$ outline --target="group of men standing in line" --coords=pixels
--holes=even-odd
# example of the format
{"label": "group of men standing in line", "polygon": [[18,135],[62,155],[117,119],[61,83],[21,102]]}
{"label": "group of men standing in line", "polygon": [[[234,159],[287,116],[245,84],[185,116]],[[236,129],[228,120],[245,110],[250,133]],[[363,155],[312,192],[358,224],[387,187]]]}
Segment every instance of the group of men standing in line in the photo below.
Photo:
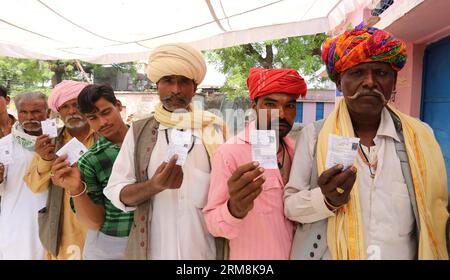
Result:
{"label": "group of men standing in line", "polygon": [[[406,44],[387,32],[360,24],[354,29],[324,42],[322,57],[330,77],[345,96],[326,119],[306,126],[300,132],[296,141],[287,137],[295,121],[297,98],[306,95],[307,87],[302,77],[293,69],[251,69],[247,81],[250,97],[256,116],[240,133],[228,139],[224,121],[212,113],[195,108],[191,101],[206,72],[206,65],[201,52],[186,44],[165,44],[155,49],[148,59],[147,76],[157,87],[160,101],[151,117],[137,121],[128,127],[121,118],[122,105],[110,86],[71,81],[64,81],[54,87],[49,98],[38,92],[19,94],[14,100],[18,114],[17,123],[5,110],[10,101],[6,92],[0,97],[1,145],[11,145],[14,161],[7,165],[0,164],[0,259],[293,259],[448,259],[446,235],[448,196],[446,170],[441,150],[430,128],[422,122],[399,111],[387,102],[396,88],[397,73],[406,63]],[[360,138],[357,157],[350,168],[344,169],[342,163],[327,169],[326,160],[329,134]],[[252,159],[251,132],[259,129],[276,130],[277,169],[267,169]],[[75,164],[70,164],[66,155],[57,156],[56,152],[74,137],[89,149]],[[64,124],[54,139],[42,134],[41,122],[49,118],[50,110],[59,114]],[[166,156],[176,142],[185,141],[186,155]]]}

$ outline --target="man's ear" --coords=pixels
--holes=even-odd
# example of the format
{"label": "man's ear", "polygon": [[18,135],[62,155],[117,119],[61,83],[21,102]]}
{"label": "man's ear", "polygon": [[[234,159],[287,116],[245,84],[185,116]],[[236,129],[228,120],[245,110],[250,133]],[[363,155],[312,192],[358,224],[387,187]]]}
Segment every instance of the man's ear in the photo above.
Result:
{"label": "man's ear", "polygon": [[341,83],[341,77],[339,74],[336,76],[336,80],[335,78],[336,82],[335,82],[337,89],[341,92],[342,92]]}
{"label": "man's ear", "polygon": [[50,118],[51,111],[50,107],[48,110],[47,108],[47,119]]}
{"label": "man's ear", "polygon": [[116,102],[115,106],[117,107],[119,111],[122,111],[123,107],[123,106],[120,100],[117,99]]}
{"label": "man's ear", "polygon": [[252,109],[256,111],[257,107],[257,100],[253,100],[252,102],[251,100],[251,105]]}
{"label": "man's ear", "polygon": [[8,96],[4,97],[5,99],[6,105],[9,105],[10,101],[10,97]]}
{"label": "man's ear", "polygon": [[397,72],[394,72],[394,77],[393,92],[397,91],[396,90],[397,80]]}

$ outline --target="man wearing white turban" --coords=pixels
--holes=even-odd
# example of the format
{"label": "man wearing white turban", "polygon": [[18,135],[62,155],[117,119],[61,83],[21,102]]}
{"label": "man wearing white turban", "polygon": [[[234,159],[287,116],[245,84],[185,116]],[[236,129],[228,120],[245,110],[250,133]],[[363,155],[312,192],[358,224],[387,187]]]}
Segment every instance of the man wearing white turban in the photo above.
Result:
{"label": "man wearing white turban", "polygon": [[55,139],[51,139],[48,135],[42,135],[36,138],[35,154],[26,174],[24,179],[33,193],[40,193],[48,191],[49,195],[46,207],[40,210],[39,217],[40,238],[42,243],[47,251],[46,259],[69,259],[78,260],[82,258],[82,252],[87,231],[86,227],[79,222],[71,209],[70,202],[70,196],[75,194],[66,193],[63,188],[53,183],[52,180],[51,168],[56,158],[55,152],[73,138],[77,138],[81,142],[88,148],[94,144],[97,140],[98,136],[90,127],[85,117],[79,111],[77,107],[77,98],[80,93],[88,84],[84,82],[65,80],[55,86],[48,100],[48,107],[53,111],[59,114],[64,123],[64,127],[58,131],[58,135]]}
{"label": "man wearing white turban", "polygon": [[[124,211],[134,211],[134,223],[129,236],[126,254],[128,259],[214,259],[223,252],[216,250],[215,239],[208,233],[201,209],[206,205],[210,176],[210,159],[219,145],[224,142],[224,123],[220,118],[208,112],[197,109],[190,103],[199,83],[201,83],[206,73],[206,67],[202,54],[191,46],[182,43],[161,45],[150,54],[147,70],[147,75],[152,82],[156,83],[161,102],[156,107],[154,115],[149,118],[135,122],[128,131],[113,167],[110,179],[104,193],[116,207]],[[185,157],[184,164],[177,159]],[[175,149],[179,151],[172,154]]]}

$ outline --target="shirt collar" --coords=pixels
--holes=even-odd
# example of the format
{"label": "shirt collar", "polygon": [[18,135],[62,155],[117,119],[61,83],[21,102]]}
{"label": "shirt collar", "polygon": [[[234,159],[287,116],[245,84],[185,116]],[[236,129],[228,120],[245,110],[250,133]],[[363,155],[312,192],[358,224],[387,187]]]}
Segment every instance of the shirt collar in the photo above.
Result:
{"label": "shirt collar", "polygon": [[[66,143],[72,139],[73,137],[74,136],[70,135],[69,131],[66,127],[63,131],[63,135],[64,143]],[[84,140],[82,142],[85,146],[88,141],[95,133],[96,132],[92,129],[90,129],[88,134]]]}
{"label": "shirt collar", "polygon": [[[246,126],[244,130],[243,130],[237,135],[238,139],[245,142],[246,143],[250,144],[250,131],[257,129],[256,128],[256,121],[252,121]],[[288,152],[293,151],[295,145],[295,141],[294,141],[288,136],[287,136],[283,138],[283,139],[285,143],[288,147]]]}
{"label": "shirt collar", "polygon": [[389,112],[386,108],[383,108],[379,127],[377,131],[376,137],[381,136],[386,136],[394,139],[399,142],[401,141],[398,137],[394,122]]}
{"label": "shirt collar", "polygon": [[[192,133],[192,135],[198,138],[201,138],[199,129],[191,129]],[[160,123],[159,124],[158,130],[163,131],[163,130],[172,129]]]}
{"label": "shirt collar", "polygon": [[241,140],[247,143],[250,143],[250,131],[255,130],[256,128],[256,123],[255,121],[251,121],[241,132],[239,132],[237,137]]}

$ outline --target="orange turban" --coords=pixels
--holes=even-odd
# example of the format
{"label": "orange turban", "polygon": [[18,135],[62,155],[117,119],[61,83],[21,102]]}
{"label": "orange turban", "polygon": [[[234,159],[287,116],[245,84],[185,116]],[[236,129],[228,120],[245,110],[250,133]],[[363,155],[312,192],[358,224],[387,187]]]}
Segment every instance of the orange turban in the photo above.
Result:
{"label": "orange turban", "polygon": [[307,87],[304,79],[300,76],[296,70],[290,69],[273,69],[255,68],[251,68],[247,81],[247,86],[249,90],[251,100],[254,101],[258,97],[274,93],[286,93],[295,95],[297,99],[300,96],[304,97],[307,91]]}

